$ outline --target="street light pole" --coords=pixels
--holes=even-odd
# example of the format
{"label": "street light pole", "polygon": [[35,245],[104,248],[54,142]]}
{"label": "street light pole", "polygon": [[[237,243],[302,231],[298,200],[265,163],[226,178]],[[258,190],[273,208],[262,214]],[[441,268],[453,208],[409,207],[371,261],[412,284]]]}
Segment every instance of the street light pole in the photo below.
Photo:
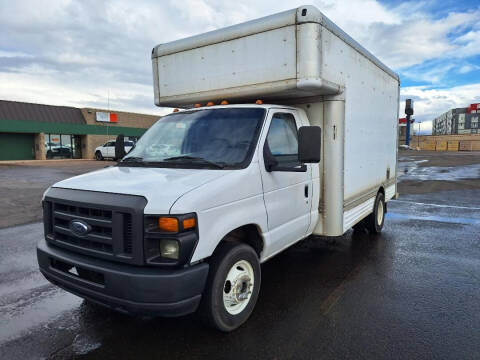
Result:
{"label": "street light pole", "polygon": [[421,121],[419,121],[418,124],[418,129],[417,138],[418,142],[417,147],[419,147],[419,137],[420,133]]}

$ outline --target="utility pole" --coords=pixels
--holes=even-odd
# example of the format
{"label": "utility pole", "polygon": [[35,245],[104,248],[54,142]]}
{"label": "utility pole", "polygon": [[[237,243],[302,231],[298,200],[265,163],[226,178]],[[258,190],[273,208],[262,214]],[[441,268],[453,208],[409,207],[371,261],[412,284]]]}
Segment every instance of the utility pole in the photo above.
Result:
{"label": "utility pole", "polygon": [[415,114],[414,113],[413,106],[413,100],[411,99],[406,99],[405,109],[406,119],[406,141],[405,143],[408,147],[410,143],[410,123],[411,115]]}
{"label": "utility pole", "polygon": [[419,138],[421,125],[421,121],[419,121],[418,123],[419,127],[418,125],[418,130],[417,137],[418,143],[417,147],[419,147]]}

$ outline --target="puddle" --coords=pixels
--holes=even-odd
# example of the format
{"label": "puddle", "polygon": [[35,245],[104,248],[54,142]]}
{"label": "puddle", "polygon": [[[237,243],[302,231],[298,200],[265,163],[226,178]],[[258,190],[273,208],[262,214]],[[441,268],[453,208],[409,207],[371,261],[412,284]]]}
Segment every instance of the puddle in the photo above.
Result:
{"label": "puddle", "polygon": [[416,160],[416,161],[411,158],[403,158],[399,160],[398,165],[398,172],[399,176],[409,173],[413,171],[418,168],[418,164],[423,163],[429,161],[427,160]]}
{"label": "puddle", "polygon": [[0,307],[0,345],[5,342],[19,337],[23,334],[32,330],[43,324],[55,323],[56,319],[71,310],[78,307],[83,300],[56,287],[48,286],[40,293],[29,299],[21,299],[14,303],[6,305]]}
{"label": "puddle", "polygon": [[474,225],[480,225],[480,219],[467,218],[459,217],[453,217],[433,216],[435,215],[429,216],[423,216],[404,214],[388,212],[386,215],[387,218],[403,220],[412,220],[433,221],[447,223],[457,224]]}
{"label": "puddle", "polygon": [[399,162],[398,171],[400,181],[405,180],[411,180],[424,181],[428,180],[441,181],[456,181],[466,179],[473,179],[480,178],[480,164],[476,164],[453,167],[418,167],[418,164],[427,160],[420,160],[422,161],[403,162]]}
{"label": "puddle", "polygon": [[94,339],[90,336],[86,334],[78,334],[75,338],[72,344],[72,349],[74,354],[77,355],[85,355],[92,351],[96,350],[102,346],[101,342],[99,342]]}

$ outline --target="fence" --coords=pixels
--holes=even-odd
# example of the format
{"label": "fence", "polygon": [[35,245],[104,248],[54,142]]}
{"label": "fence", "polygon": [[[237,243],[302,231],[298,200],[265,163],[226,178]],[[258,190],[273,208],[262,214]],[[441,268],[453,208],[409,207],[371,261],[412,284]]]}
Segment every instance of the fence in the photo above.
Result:
{"label": "fence", "polygon": [[480,134],[471,134],[467,135],[449,135],[427,136],[416,136],[412,137],[410,144],[413,148],[417,148],[421,150],[432,151],[480,151]]}

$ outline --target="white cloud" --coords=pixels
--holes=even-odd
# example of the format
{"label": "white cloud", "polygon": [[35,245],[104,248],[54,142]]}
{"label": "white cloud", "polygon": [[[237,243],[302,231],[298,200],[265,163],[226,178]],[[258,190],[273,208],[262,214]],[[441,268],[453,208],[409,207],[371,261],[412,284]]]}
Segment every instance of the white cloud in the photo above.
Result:
{"label": "white cloud", "polygon": [[[56,104],[68,104],[78,106],[107,103],[107,93],[110,92],[111,104],[121,110],[154,112],[150,51],[156,44],[170,41],[289,9],[302,5],[304,0],[235,1],[221,0],[162,0],[138,0],[134,2],[126,0],[59,0],[55,1],[37,0],[0,1],[0,98]],[[464,73],[475,70],[462,58],[480,53],[479,27],[480,9],[462,13],[451,13],[442,18],[433,18],[421,2],[407,2],[395,7],[389,7],[375,0],[317,0],[312,3],[389,66],[397,70],[433,59],[456,59],[457,72]],[[439,83],[452,69],[453,64],[440,63],[429,69],[405,70],[407,75],[432,83]],[[417,102],[417,114],[437,112],[430,104],[432,94],[427,92]],[[420,91],[420,88],[408,88],[401,91]],[[448,99],[457,98],[457,94],[449,94]],[[446,95],[452,89],[441,92]]]}
{"label": "white cloud", "polygon": [[419,81],[427,82],[433,84],[437,84],[441,82],[444,78],[447,73],[454,68],[455,68],[455,64],[451,63],[447,63],[431,67],[427,70],[423,68],[415,69],[409,69],[402,71],[402,74],[412,79],[414,79],[418,82]]}
{"label": "white cloud", "polygon": [[469,72],[480,69],[480,66],[472,64],[466,64],[462,66],[457,70],[458,73],[463,74],[469,73]]}
{"label": "white cloud", "polygon": [[[422,86],[407,87],[401,89],[401,95],[403,99],[410,98],[414,99],[415,118],[423,122],[432,120],[441,114],[453,108],[466,107],[473,103],[480,103],[480,83],[465,85],[442,89],[433,89]],[[400,102],[400,116],[404,115],[405,101]]]}
{"label": "white cloud", "polygon": [[[461,58],[463,57],[472,56],[480,54],[480,30],[476,31],[470,31],[463,35],[459,37],[455,40],[455,44],[457,44],[459,48],[458,51],[453,54],[454,55]],[[477,18],[477,25],[480,25],[480,14]]]}

